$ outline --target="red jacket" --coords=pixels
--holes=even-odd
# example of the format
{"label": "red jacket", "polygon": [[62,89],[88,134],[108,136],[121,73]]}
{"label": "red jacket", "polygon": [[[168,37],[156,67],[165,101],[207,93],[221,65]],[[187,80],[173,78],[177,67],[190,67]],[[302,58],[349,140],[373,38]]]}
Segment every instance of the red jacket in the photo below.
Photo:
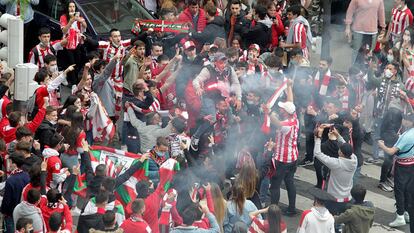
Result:
{"label": "red jacket", "polygon": [[[163,187],[160,186],[162,185],[158,185],[157,189],[145,199],[145,211],[143,215],[143,219],[147,222],[150,227],[152,231],[152,233],[159,233],[159,223],[158,214],[160,207],[162,198],[164,194]],[[130,216],[132,212],[131,207],[132,202],[130,202],[127,206],[126,208],[127,216]]]}
{"label": "red jacket", "polygon": [[49,219],[52,214],[56,212],[61,213],[63,222],[62,227],[62,229],[66,229],[70,231],[72,231],[72,224],[73,222],[71,213],[69,208],[67,204],[65,204],[57,203],[50,207],[46,204],[48,203],[46,197],[42,197],[39,207],[41,209],[43,217],[47,228],[49,232]]}
{"label": "red jacket", "polygon": [[[197,32],[202,32],[206,26],[207,23],[204,10],[200,8],[198,16],[197,27],[196,29],[195,26],[196,25],[192,25],[192,29],[195,30],[195,28]],[[183,22],[189,22],[192,24],[193,24],[193,18],[188,8],[187,8],[179,15],[178,20],[178,21]]]}
{"label": "red jacket", "polygon": [[[34,134],[42,122],[45,116],[46,111],[45,108],[40,108],[38,112],[34,118],[32,122],[26,123],[24,126],[28,128]],[[3,126],[2,133],[0,133],[0,134],[4,135],[4,139],[6,143],[9,143],[16,139],[16,135],[15,134],[17,129],[16,127],[12,127],[9,125],[8,125],[4,127]]]}
{"label": "red jacket", "polygon": [[277,27],[276,24],[272,24],[271,29],[271,47],[272,49],[277,47],[279,42],[279,36],[284,34],[284,30],[285,31],[283,23],[279,14],[276,14],[276,19],[278,23]]}
{"label": "red jacket", "polygon": [[145,220],[144,220],[140,218],[130,218],[126,220],[125,220],[120,227],[121,228],[123,229],[124,233],[151,233],[151,229]]}

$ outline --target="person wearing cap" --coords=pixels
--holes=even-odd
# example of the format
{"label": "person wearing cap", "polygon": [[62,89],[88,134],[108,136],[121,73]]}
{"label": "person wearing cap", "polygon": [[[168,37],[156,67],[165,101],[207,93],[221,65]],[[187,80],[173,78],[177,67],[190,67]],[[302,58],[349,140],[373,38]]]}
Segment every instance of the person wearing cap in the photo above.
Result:
{"label": "person wearing cap", "polygon": [[265,6],[261,5],[257,5],[255,8],[255,25],[250,28],[245,28],[241,35],[246,45],[256,44],[260,46],[260,49],[263,53],[268,48],[271,41],[271,27],[273,23],[270,19],[267,18],[267,10]]}
{"label": "person wearing cap", "polygon": [[333,196],[326,192],[318,188],[313,187],[307,191],[314,197],[314,203],[312,208],[303,212],[300,221],[297,233],[334,233],[335,231],[334,222],[334,218],[331,214],[326,207],[327,202],[335,200]]}
{"label": "person wearing cap", "polygon": [[[378,145],[387,155],[385,156],[393,156],[396,158],[394,168],[394,193],[396,201],[397,215],[396,219],[388,225],[392,227],[404,226],[410,219],[414,220],[414,211],[412,205],[414,204],[410,198],[411,194],[414,189],[414,114],[404,115],[402,123],[403,126],[406,130],[399,138],[397,142],[391,147],[386,146],[383,140],[378,141]],[[410,225],[411,232],[414,232],[414,226],[411,220]]]}
{"label": "person wearing cap", "polygon": [[271,204],[278,204],[280,197],[280,189],[282,181],[284,181],[288,193],[289,207],[283,210],[285,215],[293,215],[297,214],[296,205],[296,188],[294,182],[294,175],[296,171],[298,154],[297,140],[299,128],[299,121],[296,114],[296,108],[293,102],[292,82],[289,81],[286,91],[287,97],[286,102],[279,102],[278,105],[280,110],[279,117],[274,111],[270,115],[270,122],[277,127],[275,139],[275,145],[273,157],[273,162],[275,171],[271,179],[271,185],[270,189],[271,195]]}
{"label": "person wearing cap", "polygon": [[350,191],[353,185],[353,177],[357,167],[357,157],[353,153],[352,145],[346,143],[335,128],[330,129],[330,133],[336,136],[339,142],[344,143],[339,146],[339,152],[338,150],[339,157],[335,158],[328,156],[321,151],[321,138],[325,128],[331,128],[331,124],[321,124],[317,129],[315,137],[315,141],[314,156],[326,166],[330,169],[330,174],[327,186],[327,192],[335,198],[335,201],[331,201],[326,204],[331,213],[337,215],[345,211],[346,205],[351,199]]}
{"label": "person wearing cap", "polygon": [[206,17],[205,12],[199,5],[199,1],[197,0],[189,0],[188,3],[187,8],[185,8],[183,12],[179,15],[178,20],[178,21],[183,22],[188,22],[192,24],[191,29],[197,32],[201,32],[205,29],[206,25]]}
{"label": "person wearing cap", "polygon": [[199,32],[194,31],[189,33],[189,36],[197,41],[201,44],[203,44],[208,43],[213,44],[216,37],[225,38],[224,23],[224,18],[220,16],[216,16],[217,8],[214,4],[215,3],[209,2],[211,3],[207,3],[204,9],[206,12],[207,25],[203,31]]}
{"label": "person wearing cap", "polygon": [[237,110],[241,110],[241,87],[239,81],[235,72],[233,68],[227,64],[227,57],[221,52],[217,52],[213,59],[213,64],[204,67],[192,83],[197,95],[201,97],[201,101],[202,103],[200,113],[201,117],[211,115],[213,119],[212,120],[214,123],[215,110],[215,105],[217,101],[222,98],[226,98],[230,97],[230,92],[234,92],[236,96],[235,106]]}
{"label": "person wearing cap", "polygon": [[[265,76],[267,69],[266,65],[264,65],[260,58],[259,58],[261,50],[259,45],[257,44],[251,44],[248,49],[247,54],[246,62],[248,63],[248,67],[247,74],[250,75],[254,75],[256,74],[261,76]],[[252,77],[254,78],[254,82],[257,82],[257,77]]]}

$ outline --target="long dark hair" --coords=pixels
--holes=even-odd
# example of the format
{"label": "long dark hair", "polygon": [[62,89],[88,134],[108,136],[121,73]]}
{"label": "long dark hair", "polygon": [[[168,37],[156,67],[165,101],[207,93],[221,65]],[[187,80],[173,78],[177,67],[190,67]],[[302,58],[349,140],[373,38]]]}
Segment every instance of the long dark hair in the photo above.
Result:
{"label": "long dark hair", "polygon": [[279,207],[275,204],[273,204],[269,206],[268,210],[268,214],[269,232],[267,233],[280,233],[281,231],[281,226],[280,228],[281,222],[281,211]]}
{"label": "long dark hair", "polygon": [[76,5],[77,4],[73,1],[67,1],[63,11],[62,14],[63,15],[65,15],[68,23],[70,19],[69,10],[69,6],[72,2],[75,6],[75,13],[77,8]]}
{"label": "long dark hair", "polygon": [[70,95],[66,100],[62,108],[59,110],[58,115],[59,116],[61,115],[63,111],[69,107],[69,106],[74,105],[74,104],[79,97],[78,97],[74,95]]}
{"label": "long dark hair", "polygon": [[72,150],[76,150],[76,143],[80,133],[83,131],[84,125],[83,121],[84,121],[82,113],[78,112],[75,112],[72,116],[71,120],[71,124],[70,128],[66,131],[62,133],[65,139],[65,143],[67,143],[70,145],[69,149]]}

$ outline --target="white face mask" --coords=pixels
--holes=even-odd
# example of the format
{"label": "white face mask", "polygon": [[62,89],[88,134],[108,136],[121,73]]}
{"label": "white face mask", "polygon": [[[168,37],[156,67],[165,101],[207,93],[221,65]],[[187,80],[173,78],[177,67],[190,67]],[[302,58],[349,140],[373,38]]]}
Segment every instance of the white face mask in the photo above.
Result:
{"label": "white face mask", "polygon": [[403,41],[409,42],[410,40],[410,36],[404,35],[403,36]]}
{"label": "white face mask", "polygon": [[388,53],[387,58],[387,60],[390,64],[394,59],[393,55],[389,55]]}
{"label": "white face mask", "polygon": [[384,73],[385,77],[390,78],[394,75],[393,74],[391,71],[392,70],[386,69]]}
{"label": "white face mask", "polygon": [[49,71],[50,73],[54,73],[58,72],[58,66],[56,65],[51,66],[49,67]]}
{"label": "white face mask", "polygon": [[254,101],[250,100],[246,100],[247,104],[252,105],[254,104]]}

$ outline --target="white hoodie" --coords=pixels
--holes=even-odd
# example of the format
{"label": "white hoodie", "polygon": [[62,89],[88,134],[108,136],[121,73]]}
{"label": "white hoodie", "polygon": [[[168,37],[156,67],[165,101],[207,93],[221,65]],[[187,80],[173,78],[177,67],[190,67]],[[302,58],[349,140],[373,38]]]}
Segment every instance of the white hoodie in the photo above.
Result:
{"label": "white hoodie", "polygon": [[298,233],[333,233],[335,232],[334,223],[334,219],[333,217],[325,207],[313,207],[309,210],[305,210],[302,214],[299,226],[297,232]]}

